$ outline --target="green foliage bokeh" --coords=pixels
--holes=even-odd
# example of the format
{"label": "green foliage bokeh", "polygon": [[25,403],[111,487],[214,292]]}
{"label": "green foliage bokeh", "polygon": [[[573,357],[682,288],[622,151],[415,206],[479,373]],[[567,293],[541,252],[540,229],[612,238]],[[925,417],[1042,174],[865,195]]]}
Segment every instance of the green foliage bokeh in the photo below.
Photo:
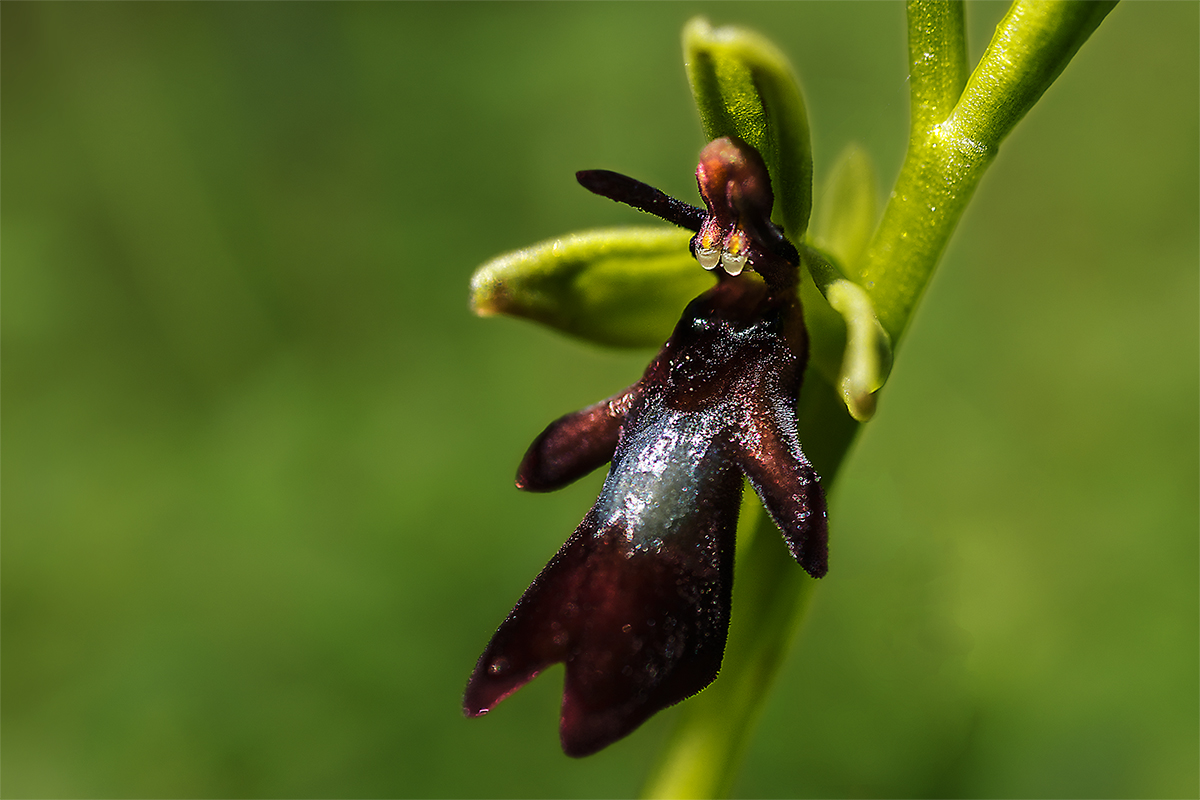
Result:
{"label": "green foliage bokeh", "polygon": [[[554,495],[522,495],[511,486],[516,461],[545,423],[634,381],[647,355],[605,352],[516,321],[472,318],[465,302],[470,272],[493,255],[573,230],[646,221],[575,186],[576,168],[617,169],[688,199],[701,138],[680,58],[679,30],[696,13],[763,31],[791,58],[807,95],[818,186],[845,142],[862,142],[888,183],[899,168],[908,121],[903,8],[900,4],[15,4],[0,5],[2,404],[2,789],[4,796],[623,796],[635,792],[672,720],[670,711],[595,758],[573,762],[558,752],[556,722],[562,669],[551,670],[483,720],[463,720],[458,707],[465,678],[497,623],[587,509],[600,475]],[[1007,142],[979,189],[907,336],[886,390],[831,499],[831,566],[734,791],[747,796],[1191,796],[1198,788],[1198,509],[1200,61],[1196,4],[1131,3],[1117,8]],[[973,61],[1004,7],[967,7]]]}

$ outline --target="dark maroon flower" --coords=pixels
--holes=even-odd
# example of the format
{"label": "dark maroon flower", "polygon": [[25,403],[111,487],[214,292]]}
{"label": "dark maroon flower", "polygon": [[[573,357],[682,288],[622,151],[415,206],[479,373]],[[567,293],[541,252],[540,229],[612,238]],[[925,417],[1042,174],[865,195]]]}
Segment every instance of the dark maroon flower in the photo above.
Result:
{"label": "dark maroon flower", "polygon": [[818,476],[802,452],[797,434],[795,406],[807,357],[807,339],[797,295],[798,261],[795,250],[769,218],[773,201],[768,174],[757,152],[737,140],[717,139],[704,149],[696,174],[706,211],[685,204],[628,177],[605,171],[580,172],[577,177],[585,187],[696,231],[691,250],[706,269],[722,267],[715,287],[689,303],[673,333],[638,383],[609,399],[553,422],[533,443],[518,469],[517,487],[534,492],[555,490],[612,460],[600,497],[571,537],[528,588],[482,654],[467,686],[463,709],[468,716],[482,715],[554,662],[567,665],[560,727],[563,750],[574,757],[591,754],[631,732],[651,715],[702,690],[716,678],[722,660],[730,612],[735,535],[744,475],[753,485],[800,565],[816,578],[827,572],[826,509]]}

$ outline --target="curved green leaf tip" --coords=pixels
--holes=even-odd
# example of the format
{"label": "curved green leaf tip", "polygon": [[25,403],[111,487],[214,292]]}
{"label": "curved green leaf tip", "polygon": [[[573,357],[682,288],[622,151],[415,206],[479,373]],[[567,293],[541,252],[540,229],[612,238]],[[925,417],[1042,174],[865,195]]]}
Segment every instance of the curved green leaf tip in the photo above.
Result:
{"label": "curved green leaf tip", "polygon": [[812,203],[812,161],[810,137],[804,101],[794,74],[786,58],[772,43],[757,34],[737,27],[712,28],[705,18],[694,18],[684,27],[683,42],[686,69],[707,140],[735,135],[758,150],[768,167],[776,200],[774,218],[794,244],[801,242],[808,224]]}
{"label": "curved green leaf tip", "polygon": [[[848,279],[819,251],[807,246],[801,249],[801,257],[818,290],[842,324],[836,332],[822,331],[814,322],[821,323],[823,315],[819,313],[822,305],[810,296],[806,299],[805,312],[814,336],[814,364],[837,389],[851,416],[859,422],[865,422],[873,416],[876,404],[875,394],[883,385],[892,366],[892,351],[890,338],[878,320],[870,297],[864,287]],[[822,352],[821,342],[845,344],[840,357],[833,361],[832,354]],[[826,335],[818,340],[818,331]],[[838,365],[833,371],[831,361]]]}
{"label": "curved green leaf tip", "polygon": [[499,256],[480,267],[471,279],[471,305],[479,316],[501,314],[526,318],[594,343],[620,347],[659,347],[669,336],[685,305],[714,284],[713,275],[699,268],[688,247],[691,231],[656,227],[625,227],[574,233]]}

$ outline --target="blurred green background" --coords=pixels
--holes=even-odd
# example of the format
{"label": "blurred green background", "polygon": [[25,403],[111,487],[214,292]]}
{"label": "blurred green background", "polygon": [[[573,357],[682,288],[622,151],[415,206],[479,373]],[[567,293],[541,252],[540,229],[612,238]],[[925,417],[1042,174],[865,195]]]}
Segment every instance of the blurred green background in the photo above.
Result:
{"label": "blurred green background", "polygon": [[[615,168],[689,199],[701,137],[680,60],[679,29],[694,13],[764,31],[792,58],[809,100],[818,182],[851,139],[873,153],[885,192],[902,160],[908,116],[902,4],[679,4],[2,4],[2,18],[3,786],[4,796],[225,796],[608,797],[635,793],[674,718],[670,710],[598,756],[574,762],[557,749],[558,666],[481,720],[460,717],[461,688],[492,630],[588,508],[601,475],[552,496],[517,493],[511,478],[525,447],[547,422],[634,381],[649,354],[606,352],[518,321],[473,319],[465,301],[470,272],[492,255],[571,230],[646,220],[575,186],[574,169]],[[840,477],[831,503],[832,565],[751,747],[735,792],[747,796],[1196,796],[1200,745],[1198,207],[1198,5],[1131,3],[1118,7],[1001,150],[930,287],[879,407]],[[968,6],[972,60],[982,52],[1004,5]]]}

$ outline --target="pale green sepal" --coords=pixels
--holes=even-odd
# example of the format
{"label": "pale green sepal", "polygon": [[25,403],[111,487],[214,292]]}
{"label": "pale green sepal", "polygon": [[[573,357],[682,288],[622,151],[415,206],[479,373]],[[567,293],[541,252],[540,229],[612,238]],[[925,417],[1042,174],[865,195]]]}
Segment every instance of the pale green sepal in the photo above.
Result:
{"label": "pale green sepal", "polygon": [[757,149],[767,165],[775,196],[775,219],[793,242],[800,242],[807,227],[812,203],[812,154],[806,110],[796,78],[785,56],[770,42],[755,33],[735,27],[712,28],[705,18],[693,18],[683,29],[685,65],[707,139],[736,136]]}
{"label": "pale green sepal", "polygon": [[816,285],[809,270],[801,270],[799,293],[809,340],[809,365],[831,386],[837,387],[845,353],[846,337],[846,325],[839,313],[832,308],[822,292]]}
{"label": "pale green sepal", "polygon": [[502,314],[532,319],[555,329],[595,343],[620,347],[658,347],[668,338],[686,303],[712,286],[715,278],[696,263],[689,250],[690,232],[673,228],[651,227],[624,227],[574,233],[496,257],[479,268],[471,279],[471,306],[478,315]]}
{"label": "pale green sepal", "polygon": [[851,277],[858,279],[857,264],[873,232],[878,216],[878,193],[875,173],[870,157],[862,147],[852,143],[843,149],[825,183],[810,232],[810,239],[821,250],[831,255]]}
{"label": "pale green sepal", "polygon": [[[806,247],[801,250],[803,260],[817,288],[844,323],[844,350],[837,376],[833,382],[852,417],[861,423],[869,420],[875,412],[875,393],[883,386],[892,364],[891,340],[877,318],[870,297],[862,286],[849,280],[828,260],[814,248]],[[819,346],[815,343],[811,346],[815,355]]]}

